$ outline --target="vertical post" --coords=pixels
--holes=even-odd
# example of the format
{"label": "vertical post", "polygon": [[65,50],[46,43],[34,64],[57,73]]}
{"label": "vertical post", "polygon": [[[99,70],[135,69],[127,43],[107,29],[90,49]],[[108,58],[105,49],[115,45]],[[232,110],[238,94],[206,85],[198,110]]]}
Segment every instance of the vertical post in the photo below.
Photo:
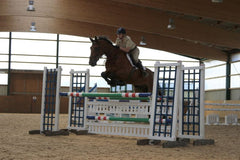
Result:
{"label": "vertical post", "polygon": [[181,89],[182,89],[181,85],[183,84],[181,75],[182,63],[181,61],[178,61],[178,64],[176,66],[176,80],[175,89],[174,104],[173,113],[172,122],[173,120],[172,125],[172,138],[175,142],[177,135],[177,124],[178,112],[181,105],[182,100],[180,94],[181,96]]}
{"label": "vertical post", "polygon": [[157,95],[158,79],[158,75],[159,77],[158,70],[159,65],[160,67],[160,63],[159,61],[155,63],[154,67],[154,71],[153,86],[152,95],[150,111],[151,115],[150,124],[149,137],[154,136],[154,131],[153,133],[154,128],[155,114],[155,109],[157,101]]}
{"label": "vertical post", "polygon": [[56,55],[56,68],[58,68],[59,62],[59,34],[57,34],[57,42]]}
{"label": "vertical post", "polygon": [[44,112],[45,106],[45,101],[46,87],[46,80],[47,74],[46,76],[47,72],[47,68],[45,66],[44,69],[43,74],[43,78],[42,93],[41,108],[41,119],[40,128],[40,132],[44,131],[44,118],[45,110]]}
{"label": "vertical post", "polygon": [[226,65],[226,92],[225,90],[226,94],[226,100],[231,100],[231,89],[230,91],[231,85],[231,61],[230,63],[231,59],[231,57],[229,54],[228,57]]}
{"label": "vertical post", "polygon": [[10,91],[11,77],[11,55],[12,41],[12,32],[9,32],[9,52],[8,67],[8,83],[7,92],[7,96],[10,95]]}
{"label": "vertical post", "polygon": [[202,69],[201,67],[200,72],[201,72],[200,79],[200,86],[199,84],[200,90],[200,136],[201,138],[205,138],[205,131],[204,120],[205,114],[204,116],[205,107],[204,103],[205,99],[205,90],[204,92],[205,88],[205,65],[203,64],[201,64]]}
{"label": "vertical post", "polygon": [[59,92],[60,94],[61,79],[61,74],[62,68],[60,67],[58,68],[57,69],[57,77],[56,92],[56,96],[55,111],[55,122],[54,131],[58,131],[59,129],[59,122],[60,106],[60,96]]}
{"label": "vertical post", "polygon": [[[70,129],[72,122],[72,96],[69,96],[69,99],[68,108],[69,106],[68,111],[68,129]],[[71,69],[70,74],[70,81],[69,92],[72,92],[73,90],[73,77],[74,71],[75,70]]]}
{"label": "vertical post", "polygon": [[180,65],[182,66],[178,68],[180,68],[180,79],[181,83],[180,81],[179,92],[179,105],[178,110],[179,108],[178,114],[179,112],[178,116],[179,114],[178,120],[179,118],[178,131],[178,136],[182,136],[182,128],[183,120],[182,116],[183,118],[183,114],[184,110],[183,112],[184,100],[183,101],[184,97],[184,65]]}
{"label": "vertical post", "polygon": [[[88,114],[87,111],[88,105],[87,101],[88,103],[88,97],[84,97],[84,116],[83,114],[84,118],[84,122],[82,123],[84,123],[83,126],[85,130],[86,128],[86,126],[87,118],[86,118]],[[85,88],[85,92],[88,93],[89,91],[89,81],[90,73],[89,69],[87,69],[86,74]]]}

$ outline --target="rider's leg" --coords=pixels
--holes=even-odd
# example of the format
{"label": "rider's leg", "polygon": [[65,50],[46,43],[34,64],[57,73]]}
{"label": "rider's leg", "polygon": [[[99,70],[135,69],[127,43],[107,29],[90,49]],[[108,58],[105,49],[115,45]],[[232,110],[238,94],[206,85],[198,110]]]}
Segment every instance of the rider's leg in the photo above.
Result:
{"label": "rider's leg", "polygon": [[136,67],[138,67],[141,72],[143,76],[147,76],[148,73],[147,72],[145,68],[145,66],[144,68],[140,60],[138,59],[139,55],[139,50],[137,47],[133,52],[132,51],[130,55],[132,55],[132,58],[134,62],[133,62]]}
{"label": "rider's leg", "polygon": [[136,66],[136,62],[133,57],[133,54],[128,54],[134,66]]}
{"label": "rider's leg", "polygon": [[135,66],[138,62],[140,60],[138,59],[139,55],[139,50],[140,49],[136,48],[130,53],[130,56]]}
{"label": "rider's leg", "polygon": [[140,70],[143,75],[143,76],[147,76],[148,74],[145,68],[146,67],[143,67],[142,63],[139,59],[137,63],[136,64],[136,65]]}

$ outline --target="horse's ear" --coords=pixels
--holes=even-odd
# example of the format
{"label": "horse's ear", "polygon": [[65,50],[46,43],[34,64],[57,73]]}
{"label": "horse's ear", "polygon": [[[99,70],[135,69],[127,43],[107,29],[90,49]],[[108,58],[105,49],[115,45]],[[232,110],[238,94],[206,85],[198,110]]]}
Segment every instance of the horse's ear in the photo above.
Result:
{"label": "horse's ear", "polygon": [[95,40],[97,43],[98,39],[97,36],[95,36]]}
{"label": "horse's ear", "polygon": [[94,40],[90,37],[89,39],[90,39],[93,44]]}

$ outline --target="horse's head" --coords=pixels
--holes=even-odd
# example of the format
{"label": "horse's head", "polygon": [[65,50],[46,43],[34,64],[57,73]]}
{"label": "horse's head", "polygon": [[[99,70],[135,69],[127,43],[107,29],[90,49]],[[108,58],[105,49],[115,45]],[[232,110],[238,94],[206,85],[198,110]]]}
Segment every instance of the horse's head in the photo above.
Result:
{"label": "horse's head", "polygon": [[111,49],[114,47],[112,43],[108,38],[103,36],[99,36],[98,39],[95,35],[95,39],[90,38],[90,39],[92,43],[91,49],[91,53],[89,61],[89,65],[94,66],[95,66],[97,62],[104,54],[108,57],[109,54]]}
{"label": "horse's head", "polygon": [[96,36],[95,39],[95,40],[91,38],[90,39],[92,43],[92,46],[90,47],[91,51],[91,53],[89,61],[89,65],[94,66],[96,65],[98,60],[101,58],[104,53],[102,49],[101,48],[99,41]]}

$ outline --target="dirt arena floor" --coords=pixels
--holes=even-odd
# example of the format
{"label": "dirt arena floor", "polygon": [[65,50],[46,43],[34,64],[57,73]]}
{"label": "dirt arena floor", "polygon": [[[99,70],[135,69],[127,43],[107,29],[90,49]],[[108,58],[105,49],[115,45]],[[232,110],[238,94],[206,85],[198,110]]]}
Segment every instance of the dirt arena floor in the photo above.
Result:
{"label": "dirt arena floor", "polygon": [[[154,145],[140,146],[136,145],[137,138],[113,136],[93,135],[79,135],[71,134],[68,136],[59,136],[51,137],[40,135],[28,135],[29,130],[39,129],[40,123],[40,114],[0,114],[0,160],[46,160],[89,160],[99,160],[103,159],[116,160],[153,160],[158,159],[165,160],[200,160],[204,159],[211,160],[240,160],[240,126],[206,126],[206,138],[215,139],[215,145],[195,146],[189,143],[187,147],[172,148],[164,148],[160,145]],[[61,115],[61,123],[60,128],[66,128],[67,120],[67,115]]]}

